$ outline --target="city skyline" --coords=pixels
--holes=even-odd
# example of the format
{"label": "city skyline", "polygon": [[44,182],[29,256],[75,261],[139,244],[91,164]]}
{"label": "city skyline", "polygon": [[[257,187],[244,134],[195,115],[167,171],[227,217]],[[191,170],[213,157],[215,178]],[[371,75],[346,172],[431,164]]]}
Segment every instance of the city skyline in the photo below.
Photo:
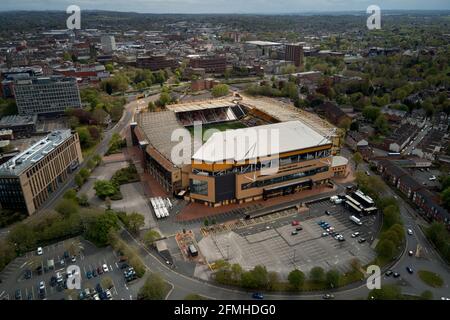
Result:
{"label": "city skyline", "polygon": [[383,10],[450,10],[450,2],[443,0],[431,0],[425,3],[417,0],[410,1],[398,0],[391,1],[381,0],[375,2],[371,0],[352,0],[348,1],[340,0],[319,0],[315,1],[299,0],[285,0],[277,2],[273,2],[265,0],[250,0],[243,3],[236,0],[216,0],[212,1],[200,0],[132,0],[125,2],[118,0],[112,0],[108,1],[102,0],[91,1],[81,0],[44,0],[38,1],[24,0],[20,1],[4,0],[0,11],[28,10],[32,11],[55,10],[65,10],[70,4],[78,5],[83,10],[103,10],[125,12],[156,13],[225,13],[250,14],[254,13],[267,14],[288,14],[318,12],[365,11],[368,6],[373,5],[378,5]]}

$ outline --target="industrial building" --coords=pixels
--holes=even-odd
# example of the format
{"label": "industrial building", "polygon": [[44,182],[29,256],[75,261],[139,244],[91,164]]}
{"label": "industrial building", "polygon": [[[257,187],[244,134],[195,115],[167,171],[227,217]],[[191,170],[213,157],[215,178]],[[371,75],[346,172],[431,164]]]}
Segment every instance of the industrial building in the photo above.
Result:
{"label": "industrial building", "polygon": [[68,177],[78,166],[83,160],[78,134],[73,133],[69,130],[55,131],[26,150],[15,156],[0,166],[0,204],[2,208],[27,212],[30,216],[39,209],[53,192],[55,192]]}

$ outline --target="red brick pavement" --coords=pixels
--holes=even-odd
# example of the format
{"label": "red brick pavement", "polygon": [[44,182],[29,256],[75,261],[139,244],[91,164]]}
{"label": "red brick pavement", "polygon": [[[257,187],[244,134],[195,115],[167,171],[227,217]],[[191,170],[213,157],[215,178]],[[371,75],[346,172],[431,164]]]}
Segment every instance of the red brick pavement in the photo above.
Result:
{"label": "red brick pavement", "polygon": [[269,207],[291,201],[297,200],[301,200],[314,195],[318,195],[323,193],[327,193],[331,192],[335,190],[334,188],[323,187],[317,189],[311,190],[307,190],[290,195],[269,199],[265,201],[264,200],[260,200],[242,204],[234,204],[218,207],[209,207],[199,203],[191,203],[184,207],[181,211],[177,216],[177,221],[187,221],[201,218],[212,217],[235,209],[239,209],[255,205],[260,204],[264,207]]}

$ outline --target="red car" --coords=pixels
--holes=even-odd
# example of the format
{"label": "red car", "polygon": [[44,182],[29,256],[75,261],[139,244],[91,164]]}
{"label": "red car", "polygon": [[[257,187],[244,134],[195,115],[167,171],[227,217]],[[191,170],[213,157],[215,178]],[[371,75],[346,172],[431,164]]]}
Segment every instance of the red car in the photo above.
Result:
{"label": "red car", "polygon": [[100,267],[97,268],[97,272],[99,275],[103,274],[103,269]]}
{"label": "red car", "polygon": [[300,224],[299,221],[295,220],[293,220],[291,224],[293,226],[298,226]]}

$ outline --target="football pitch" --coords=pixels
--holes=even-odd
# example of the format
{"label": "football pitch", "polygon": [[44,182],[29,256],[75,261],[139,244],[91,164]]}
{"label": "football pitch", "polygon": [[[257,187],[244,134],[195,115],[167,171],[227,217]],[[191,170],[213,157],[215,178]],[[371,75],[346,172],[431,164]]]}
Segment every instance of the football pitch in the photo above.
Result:
{"label": "football pitch", "polygon": [[[217,123],[202,125],[202,138],[203,142],[206,142],[213,133],[214,132],[206,132],[210,129],[214,129],[220,131],[232,130],[235,129],[246,128],[246,126],[240,122],[238,121],[233,121],[231,122]],[[192,136],[194,133],[194,126],[187,128],[190,132]]]}

